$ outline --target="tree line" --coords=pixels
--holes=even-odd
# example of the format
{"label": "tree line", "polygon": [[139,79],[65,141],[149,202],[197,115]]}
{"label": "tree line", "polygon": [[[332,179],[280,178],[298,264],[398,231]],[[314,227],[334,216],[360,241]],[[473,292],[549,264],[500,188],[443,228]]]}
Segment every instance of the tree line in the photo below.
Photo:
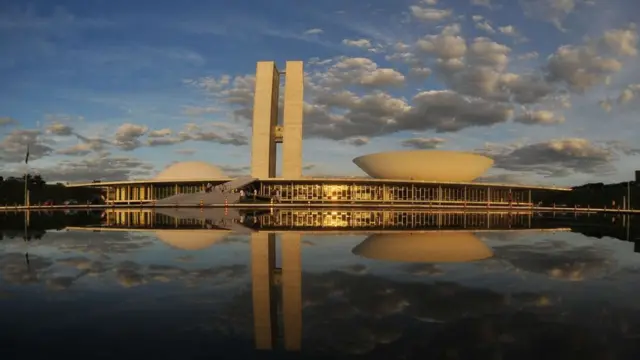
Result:
{"label": "tree line", "polygon": [[[91,188],[70,188],[61,183],[50,184],[39,174],[27,174],[26,179],[29,192],[30,205],[42,204],[48,201],[52,201],[56,204],[61,204],[65,201],[73,199],[82,204],[88,201],[95,203],[101,197],[101,189]],[[0,206],[5,205],[23,205],[25,201],[25,177],[12,177],[6,178],[0,175]]]}
{"label": "tree line", "polygon": [[[29,190],[40,189],[44,188],[46,182],[43,177],[39,174],[26,174],[27,187]],[[6,179],[2,176],[0,176],[0,185],[6,182],[9,183],[20,183],[24,185],[25,177],[10,177]]]}

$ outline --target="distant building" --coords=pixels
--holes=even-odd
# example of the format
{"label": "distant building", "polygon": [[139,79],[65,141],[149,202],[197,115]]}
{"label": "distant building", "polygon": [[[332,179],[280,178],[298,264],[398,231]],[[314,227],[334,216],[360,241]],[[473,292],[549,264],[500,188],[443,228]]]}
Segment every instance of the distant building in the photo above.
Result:
{"label": "distant building", "polygon": [[[539,203],[550,193],[569,192],[571,188],[502,184],[479,183],[474,181],[493,165],[493,160],[482,155],[452,151],[396,151],[365,155],[353,159],[354,163],[371,178],[326,177],[322,178],[304,177],[302,173],[303,125],[303,98],[304,78],[303,63],[299,61],[288,61],[284,73],[277,70],[274,61],[257,63],[252,133],[250,177],[231,179],[217,166],[203,162],[187,162],[174,164],[153,179],[82,183],[67,185],[71,187],[89,187],[102,189],[104,200],[110,204],[134,204],[161,201],[184,202],[195,197],[203,201],[201,195],[209,185],[229,190],[242,189],[265,199],[276,196],[280,202],[294,204],[326,203],[331,204],[366,204],[387,203],[411,205],[432,204],[443,206],[486,206],[531,205]],[[280,125],[278,113],[280,76],[286,76],[283,105],[284,113]],[[276,175],[278,147],[282,152],[281,176]]]}

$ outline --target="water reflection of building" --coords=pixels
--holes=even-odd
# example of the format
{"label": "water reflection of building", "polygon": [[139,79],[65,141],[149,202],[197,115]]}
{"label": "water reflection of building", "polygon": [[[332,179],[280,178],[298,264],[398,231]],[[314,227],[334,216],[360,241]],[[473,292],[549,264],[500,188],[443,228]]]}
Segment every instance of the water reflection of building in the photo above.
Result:
{"label": "water reflection of building", "polygon": [[312,228],[335,229],[361,229],[382,230],[405,229],[452,228],[474,228],[478,229],[489,228],[530,228],[533,213],[529,212],[480,212],[462,211],[456,212],[418,211],[408,210],[404,211],[374,210],[308,210],[284,209],[270,214],[259,215],[259,220],[262,229],[275,229],[288,228],[307,229]]}
{"label": "water reflection of building", "polygon": [[[275,232],[309,232],[390,233],[388,232],[443,230],[467,230],[476,232],[486,230],[520,230],[527,229],[578,232],[590,237],[600,237],[607,236],[635,243],[635,251],[640,253],[640,227],[628,216],[603,216],[548,214],[542,214],[529,212],[473,211],[444,212],[440,211],[384,210],[283,209],[271,212],[257,212],[223,208],[216,209],[107,209],[102,214],[100,228],[110,228],[114,230],[183,229],[199,229],[222,230],[238,232],[264,231]],[[86,229],[86,227],[67,226],[67,229]]]}
{"label": "water reflection of building", "polygon": [[353,249],[353,254],[372,259],[380,260],[417,263],[421,262],[434,263],[468,262],[486,259],[493,256],[492,249],[471,232],[461,231],[435,231],[429,232],[413,233],[409,232],[376,234],[370,236]]}
{"label": "water reflection of building", "polygon": [[[288,351],[299,351],[302,346],[302,274],[301,247],[302,233],[290,232],[280,234],[281,266],[277,267],[276,234],[268,232],[254,232],[251,237],[252,296],[255,347],[259,350],[273,350],[282,347]],[[470,232],[446,231],[426,234],[418,234],[413,237],[409,234],[379,234],[370,236],[352,250],[355,254],[379,260],[419,263],[439,263],[448,262],[462,263],[490,258],[493,254],[490,248]],[[283,324],[283,329],[278,328],[278,324]]]}
{"label": "water reflection of building", "polygon": [[251,234],[252,291],[255,344],[257,350],[270,350],[277,346],[277,341],[279,332],[278,309],[282,315],[284,348],[289,351],[296,351],[301,349],[302,324],[302,274],[301,251],[301,235],[296,233],[281,234],[281,268],[276,268],[276,257],[275,234],[263,232]]}
{"label": "water reflection of building", "polygon": [[[148,209],[108,209],[103,212],[101,225],[105,227],[149,228],[227,228],[234,223],[239,223],[241,219],[240,215],[237,211],[233,210],[231,212],[222,210],[214,211],[213,215],[210,210],[205,213],[198,210],[188,216],[175,216],[180,214],[169,214],[146,208]],[[186,209],[189,211],[194,209]]]}
{"label": "water reflection of building", "polygon": [[411,229],[416,230],[443,229],[517,229],[558,227],[556,223],[545,224],[534,217],[532,212],[482,212],[464,211],[454,212],[399,210],[330,210],[284,209],[272,212],[260,213],[246,212],[242,213],[236,210],[194,210],[192,215],[179,217],[151,209],[107,209],[103,214],[102,226],[109,227],[150,228],[203,228],[210,226],[228,228],[235,224],[242,224],[255,230],[282,231],[286,230],[351,231],[382,231]]}

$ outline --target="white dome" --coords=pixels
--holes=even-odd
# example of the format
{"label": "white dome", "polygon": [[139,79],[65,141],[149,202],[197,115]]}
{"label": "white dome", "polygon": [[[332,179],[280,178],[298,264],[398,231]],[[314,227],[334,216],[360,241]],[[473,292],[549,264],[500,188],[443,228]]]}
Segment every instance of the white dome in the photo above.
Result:
{"label": "white dome", "polygon": [[162,171],[156,176],[155,180],[181,180],[204,179],[227,179],[227,177],[220,168],[209,163],[198,161],[188,161],[186,162],[181,162],[171,165]]}

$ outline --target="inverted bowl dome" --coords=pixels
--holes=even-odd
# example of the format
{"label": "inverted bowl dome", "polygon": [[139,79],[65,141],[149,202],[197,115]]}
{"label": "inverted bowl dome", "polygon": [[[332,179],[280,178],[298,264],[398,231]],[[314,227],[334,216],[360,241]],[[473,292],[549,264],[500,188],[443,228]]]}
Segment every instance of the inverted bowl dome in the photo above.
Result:
{"label": "inverted bowl dome", "polygon": [[172,247],[183,250],[202,250],[212,246],[217,243],[223,241],[231,232],[224,230],[219,231],[213,230],[198,230],[194,231],[186,230],[155,230],[155,235],[158,239]]}
{"label": "inverted bowl dome", "polygon": [[352,252],[356,255],[372,259],[400,262],[443,263],[457,263],[475,261],[489,258],[493,256],[493,251],[483,242],[470,232],[447,231],[447,232],[373,234],[354,248]]}
{"label": "inverted bowl dome", "polygon": [[494,161],[488,157],[472,153],[435,150],[417,150],[413,151],[403,151],[385,152],[366,155],[355,158],[353,162],[372,178],[407,180],[416,180],[450,182],[470,182],[482,175],[493,165]]}

